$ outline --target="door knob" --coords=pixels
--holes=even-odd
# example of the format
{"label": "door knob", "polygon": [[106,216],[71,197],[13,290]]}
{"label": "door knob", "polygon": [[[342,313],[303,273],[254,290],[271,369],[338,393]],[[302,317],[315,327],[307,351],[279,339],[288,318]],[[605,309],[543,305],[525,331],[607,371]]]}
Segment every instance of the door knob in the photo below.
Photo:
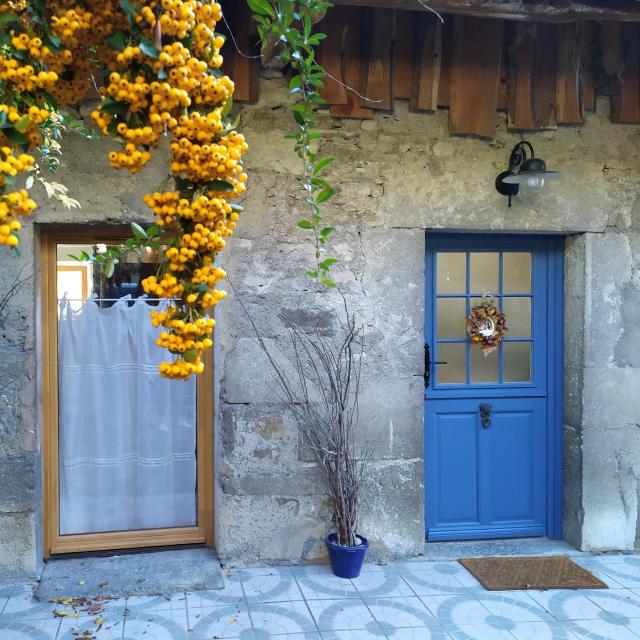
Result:
{"label": "door knob", "polygon": [[479,405],[480,417],[483,428],[488,428],[491,424],[492,404],[483,403]]}

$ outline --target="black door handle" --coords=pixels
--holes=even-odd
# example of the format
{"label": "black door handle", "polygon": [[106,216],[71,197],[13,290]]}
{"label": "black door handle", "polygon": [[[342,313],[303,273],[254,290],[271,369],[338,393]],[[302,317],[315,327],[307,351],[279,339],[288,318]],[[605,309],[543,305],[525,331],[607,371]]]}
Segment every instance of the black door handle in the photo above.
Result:
{"label": "black door handle", "polygon": [[488,428],[491,424],[492,404],[483,403],[479,405],[480,417],[483,428]]}
{"label": "black door handle", "polygon": [[425,388],[429,386],[430,382],[431,374],[431,365],[446,365],[448,361],[430,361],[430,349],[429,344],[425,343],[424,348],[424,370],[423,375]]}

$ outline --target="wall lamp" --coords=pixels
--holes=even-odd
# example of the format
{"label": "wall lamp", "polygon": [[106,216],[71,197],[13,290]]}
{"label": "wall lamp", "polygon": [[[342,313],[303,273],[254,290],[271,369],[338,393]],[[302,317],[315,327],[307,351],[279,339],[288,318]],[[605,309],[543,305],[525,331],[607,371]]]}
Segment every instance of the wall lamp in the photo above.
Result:
{"label": "wall lamp", "polygon": [[[536,189],[541,189],[544,185],[546,180],[559,178],[561,173],[554,171],[547,171],[545,162],[541,159],[535,157],[533,146],[527,141],[520,141],[513,149],[510,156],[508,170],[500,173],[497,177],[495,183],[496,188],[499,193],[508,197],[508,206],[511,207],[511,198],[519,192],[520,186]],[[529,157],[527,157],[527,146],[529,150]]]}

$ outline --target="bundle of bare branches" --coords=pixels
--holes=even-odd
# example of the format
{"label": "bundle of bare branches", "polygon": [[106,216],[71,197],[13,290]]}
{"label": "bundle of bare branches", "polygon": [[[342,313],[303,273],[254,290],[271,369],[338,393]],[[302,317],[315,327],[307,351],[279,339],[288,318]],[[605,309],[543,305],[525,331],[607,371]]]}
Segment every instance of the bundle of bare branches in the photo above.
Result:
{"label": "bundle of bare branches", "polygon": [[305,328],[285,314],[278,314],[287,330],[290,343],[290,370],[278,362],[252,322],[259,343],[273,369],[278,394],[294,416],[307,444],[313,451],[324,473],[328,494],[333,504],[333,518],[339,544],[347,546],[359,546],[360,542],[356,534],[358,526],[358,503],[368,457],[366,445],[356,443],[356,434],[364,336],[364,327],[349,310],[344,295],[342,313],[333,312],[339,329],[335,335],[329,335],[320,327]]}

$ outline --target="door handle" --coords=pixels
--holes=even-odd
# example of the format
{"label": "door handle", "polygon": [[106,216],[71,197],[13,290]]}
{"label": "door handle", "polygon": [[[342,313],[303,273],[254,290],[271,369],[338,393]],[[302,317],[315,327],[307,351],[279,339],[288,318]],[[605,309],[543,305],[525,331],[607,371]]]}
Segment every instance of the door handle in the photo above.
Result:
{"label": "door handle", "polygon": [[424,348],[424,369],[423,376],[425,389],[430,385],[431,373],[431,365],[446,365],[448,361],[430,361],[430,349],[429,344],[425,343]]}
{"label": "door handle", "polygon": [[479,405],[480,417],[483,428],[488,428],[491,424],[492,405],[487,403],[483,403]]}

